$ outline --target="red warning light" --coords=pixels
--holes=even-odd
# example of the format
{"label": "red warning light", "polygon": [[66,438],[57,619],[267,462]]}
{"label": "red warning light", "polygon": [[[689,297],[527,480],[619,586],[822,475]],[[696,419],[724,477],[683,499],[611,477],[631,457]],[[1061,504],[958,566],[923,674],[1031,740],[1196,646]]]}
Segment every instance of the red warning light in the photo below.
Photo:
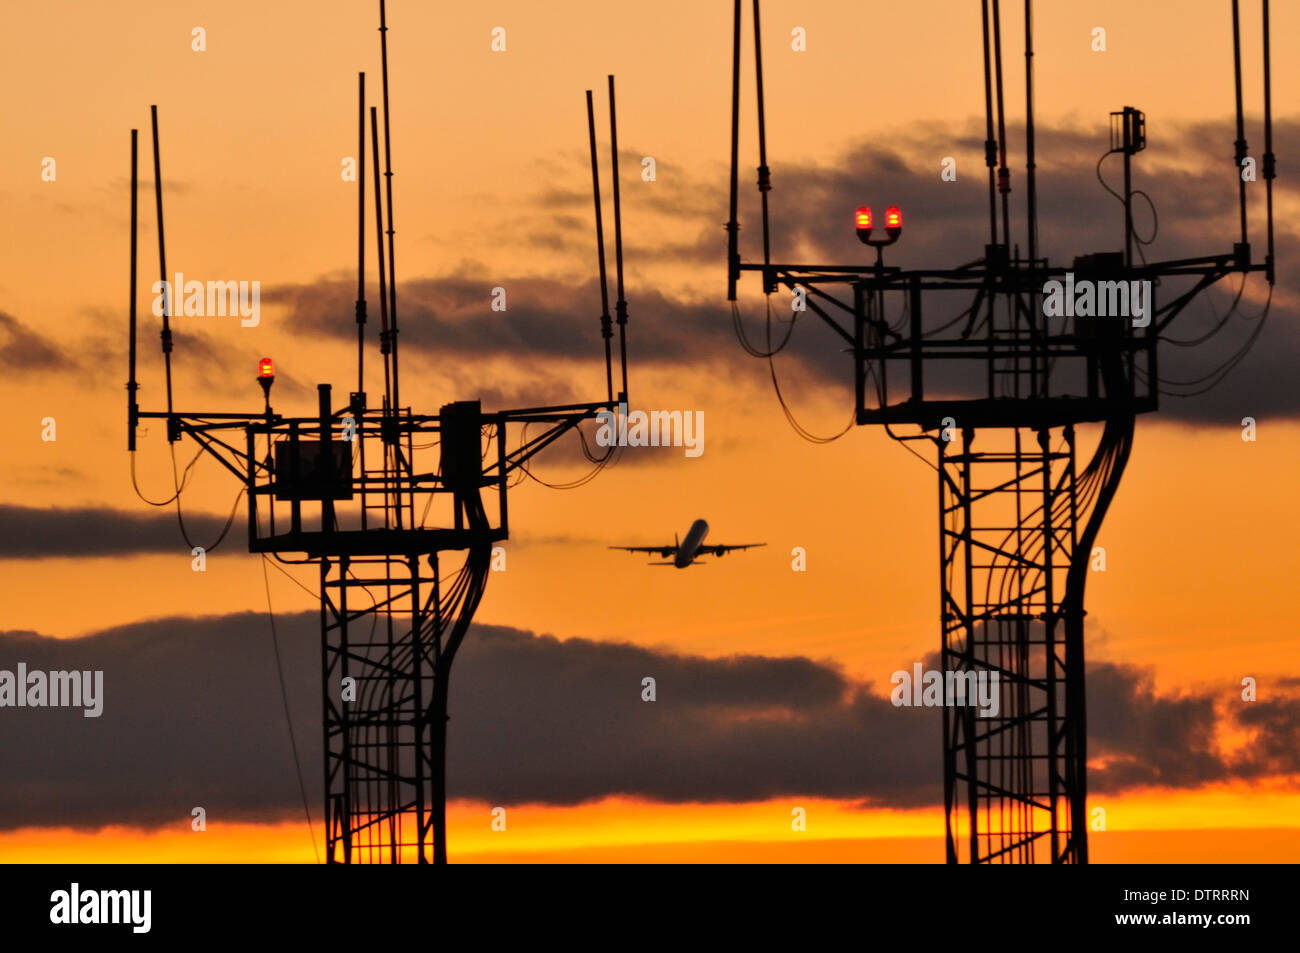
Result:
{"label": "red warning light", "polygon": [[902,215],[899,206],[889,206],[886,211],[885,220],[885,226],[887,238],[872,239],[872,213],[870,207],[860,205],[854,215],[857,236],[863,244],[880,249],[892,244],[901,236],[902,228]]}
{"label": "red warning light", "polygon": [[872,227],[872,215],[870,207],[862,206],[857,209],[854,217],[857,236],[864,243],[869,243]]}
{"label": "red warning light", "polygon": [[274,379],[274,374],[273,361],[269,358],[262,358],[258,364],[258,377],[264,379]]}

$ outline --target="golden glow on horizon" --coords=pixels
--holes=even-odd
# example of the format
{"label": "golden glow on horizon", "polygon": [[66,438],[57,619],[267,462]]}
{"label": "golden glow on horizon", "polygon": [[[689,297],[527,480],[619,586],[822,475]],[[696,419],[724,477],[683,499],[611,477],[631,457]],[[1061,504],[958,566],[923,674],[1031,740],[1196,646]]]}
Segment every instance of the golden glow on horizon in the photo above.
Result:
{"label": "golden glow on horizon", "polygon": [[[456,800],[448,805],[449,857],[452,862],[580,861],[741,860],[782,859],[942,863],[943,816],[937,808],[906,810],[860,809],[836,800],[791,798],[738,804],[663,804],[636,799],[612,798],[569,808],[532,804],[506,806],[506,831],[491,831],[492,804]],[[1124,840],[1134,834],[1152,835],[1129,843],[1155,845],[1173,860],[1214,857],[1231,861],[1234,843],[1257,859],[1273,845],[1279,860],[1289,859],[1300,842],[1300,791],[1276,784],[1252,788],[1241,783],[1191,791],[1147,791],[1111,798],[1091,797],[1088,808],[1105,807],[1107,831],[1090,834],[1090,849],[1105,863],[1111,839]],[[316,863],[303,822],[276,824],[209,824],[207,831],[153,831],[116,827],[93,833],[64,828],[29,828],[0,833],[0,863],[112,862],[185,863]],[[806,831],[793,832],[790,813],[797,805],[806,809]],[[1224,834],[1196,846],[1201,832]],[[1113,859],[1130,858],[1129,847]]]}

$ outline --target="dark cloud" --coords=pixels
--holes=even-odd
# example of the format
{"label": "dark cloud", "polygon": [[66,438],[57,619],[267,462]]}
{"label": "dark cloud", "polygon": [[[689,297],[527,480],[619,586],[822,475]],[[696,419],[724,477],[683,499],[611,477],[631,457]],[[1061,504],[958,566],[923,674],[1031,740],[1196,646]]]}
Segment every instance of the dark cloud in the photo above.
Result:
{"label": "dark cloud", "polygon": [[[852,263],[866,260],[849,222],[858,204],[901,205],[905,215],[904,237],[887,252],[886,262],[905,267],[955,267],[981,257],[988,238],[988,211],[982,133],[965,128],[921,126],[922,131],[902,140],[864,142],[832,160],[803,165],[773,158],[772,227],[774,261]],[[402,343],[425,356],[484,357],[495,355],[517,360],[600,357],[599,289],[595,279],[572,281],[490,274],[490,268],[472,264],[450,275],[402,283]],[[1152,261],[1230,253],[1236,224],[1235,183],[1221,156],[1230,153],[1231,130],[1219,123],[1149,129],[1151,146],[1135,160],[1135,186],[1149,194],[1158,214],[1157,238],[1145,252]],[[1161,411],[1179,420],[1235,424],[1244,417],[1300,414],[1300,389],[1290,385],[1290,369],[1300,358],[1300,334],[1293,306],[1300,288],[1300,253],[1284,220],[1278,227],[1277,264],[1279,284],[1268,323],[1244,360],[1208,394],[1163,397]],[[1122,208],[1096,180],[1096,161],[1110,144],[1105,126],[1092,129],[1038,128],[1039,251],[1055,264],[1070,264],[1076,255],[1122,248]],[[737,366],[747,361],[730,328],[730,307],[721,297],[697,299],[635,283],[630,284],[629,356],[633,364]],[[664,183],[671,237],[652,242],[629,228],[626,251],[630,260],[687,262],[717,275],[720,290],[725,270],[726,183],[693,179],[679,171],[671,188]],[[1258,274],[1250,278],[1239,311],[1218,333],[1197,347],[1162,347],[1161,376],[1171,382],[1195,382],[1230,360],[1254,332],[1265,285]],[[354,291],[348,280],[277,289],[263,298],[288,303],[294,328],[350,339],[353,325],[336,317],[349,312]],[[842,340],[807,312],[780,359],[789,373],[809,371],[813,382],[848,385],[853,367]],[[1233,277],[1192,302],[1165,336],[1189,341],[1209,332],[1232,304],[1240,280]],[[540,241],[551,246],[576,242],[589,197],[580,191],[551,191],[538,196],[539,204],[560,213]],[[1019,154],[1024,133],[1013,125],[1008,132],[1013,168],[1011,202],[1012,239],[1024,250],[1025,176]],[[742,257],[751,262],[758,253],[758,207],[753,188],[741,190]],[[763,315],[752,276],[742,287],[741,309],[752,342],[763,342]],[[925,303],[926,329],[948,321],[970,301],[931,293]],[[985,373],[950,364],[954,377],[930,377],[951,393],[962,394]],[[1300,123],[1288,120],[1275,123],[1276,149],[1281,156],[1300,149]],[[1151,235],[1157,224],[1141,197],[1134,212],[1139,235]],[[1188,279],[1166,279],[1156,294],[1163,303],[1190,286]],[[774,297],[778,338],[791,314],[785,292]],[[958,159],[957,181],[939,181],[940,160],[947,155]],[[491,311],[492,288],[506,288],[509,310]],[[1263,184],[1252,185],[1252,221],[1259,225]],[[1275,182],[1278,203],[1296,195],[1295,187],[1283,177]],[[1102,176],[1113,184],[1120,172],[1114,156],[1102,164]],[[1255,258],[1263,256],[1262,230],[1256,228]],[[1170,386],[1181,394],[1198,386]]]}
{"label": "dark cloud", "polygon": [[[496,356],[519,359],[603,359],[599,281],[568,282],[555,279],[486,274],[458,274],[436,279],[416,279],[402,283],[399,303],[401,348],[416,349],[421,357],[470,358]],[[630,361],[687,363],[731,354],[722,346],[732,341],[725,302],[702,303],[682,300],[654,289],[628,291],[630,316],[626,331]],[[356,326],[336,319],[346,304],[355,298],[355,286],[343,280],[279,289],[262,299],[287,303],[292,311],[287,320],[296,330],[353,340]],[[492,311],[493,288],[505,288],[507,310]]]}
{"label": "dark cloud", "polygon": [[[849,263],[867,260],[849,222],[858,204],[901,205],[906,218],[903,239],[887,251],[886,262],[905,267],[954,267],[980,258],[989,235],[982,129],[918,124],[908,136],[867,140],[825,161],[786,163],[774,143],[771,209],[774,260]],[[578,280],[494,273],[492,265],[465,263],[449,274],[403,281],[398,293],[403,353],[419,361],[438,360],[460,392],[496,407],[585,399],[591,388],[552,370],[560,360],[599,361],[604,349],[599,330],[600,291],[585,265]],[[633,369],[652,365],[762,375],[734,340],[729,304],[723,300],[727,183],[720,165],[706,178],[682,169],[654,184],[659,199],[628,218],[625,250],[630,263],[682,263],[716,279],[717,295],[700,298],[676,289],[629,282],[628,350]],[[1291,370],[1300,359],[1300,327],[1294,307],[1300,290],[1300,251],[1286,219],[1277,227],[1277,286],[1268,323],[1241,362],[1206,394],[1194,394],[1246,345],[1257,327],[1265,287],[1261,275],[1250,277],[1238,311],[1217,334],[1195,347],[1163,346],[1160,375],[1171,383],[1160,407],[1166,417],[1192,422],[1238,425],[1242,417],[1294,416],[1300,412],[1300,388],[1293,387]],[[1149,148],[1134,160],[1134,185],[1149,194],[1159,221],[1140,197],[1135,212],[1138,233],[1157,236],[1145,253],[1154,261],[1230,253],[1237,219],[1229,123],[1149,126]],[[1110,144],[1106,127],[1037,129],[1039,251],[1055,264],[1070,264],[1077,255],[1122,247],[1121,207],[1096,179],[1096,161]],[[263,288],[262,303],[286,305],[287,315],[273,323],[297,335],[322,335],[343,343],[354,340],[354,286],[350,278],[329,278],[307,285]],[[253,336],[229,340],[177,319],[176,371],[214,394],[244,393],[238,373],[256,360]],[[778,372],[789,378],[794,406],[800,405],[797,383],[851,387],[853,363],[842,342],[809,311],[778,360]],[[548,214],[528,242],[589,258],[589,194],[581,189],[549,190],[534,199]],[[0,312],[0,367],[72,371],[75,357]],[[1189,342],[1211,332],[1232,305],[1240,281],[1234,276],[1197,298],[1165,333],[1167,338]],[[1025,252],[1023,130],[1009,127],[1012,238]],[[752,262],[760,252],[757,195],[746,172],[740,210],[742,257]],[[984,379],[979,368],[950,364],[929,373],[929,380],[950,394],[961,395]],[[740,312],[752,342],[762,346],[764,314],[755,278],[743,283]],[[956,317],[970,301],[936,293],[925,298],[925,327],[930,328]],[[476,359],[510,359],[525,373],[507,386],[474,372]],[[1300,121],[1277,120],[1274,146],[1281,157],[1300,151]],[[284,361],[276,389],[283,399],[310,393]],[[1283,168],[1274,188],[1279,209],[1294,201],[1298,192]],[[791,312],[785,291],[774,297],[775,335],[781,337]],[[1250,185],[1251,222],[1261,225],[1263,182]],[[1188,280],[1170,278],[1156,292],[1166,302],[1189,286]],[[957,181],[939,180],[940,160],[949,155],[957,160]],[[1114,156],[1102,164],[1102,176],[1113,185],[1120,172]],[[491,310],[493,288],[506,289],[508,310]],[[1255,227],[1255,258],[1263,257],[1263,230]],[[1258,146],[1254,122],[1247,131]]]}
{"label": "dark cloud", "polygon": [[[170,321],[173,332],[172,374],[178,388],[183,384],[188,392],[203,394],[201,409],[210,411],[214,406],[231,413],[259,412],[263,406],[263,396],[255,382],[259,358],[266,356],[266,342],[256,336],[257,329],[240,327],[236,319],[175,316]],[[142,327],[140,335],[139,378],[154,384],[150,387],[142,386],[141,409],[165,410],[161,355],[157,349],[157,330],[153,328],[146,332]],[[301,376],[303,369],[276,357],[273,399],[278,407],[285,400],[316,396],[315,383]],[[120,355],[113,366],[123,366],[126,360],[126,334],[114,346]],[[269,317],[262,313],[263,326],[269,323]],[[179,411],[186,412],[185,404],[180,404]]]}
{"label": "dark cloud", "polygon": [[[1193,786],[1208,781],[1226,779],[1231,769],[1217,751],[1215,740],[1217,721],[1215,699],[1208,695],[1163,697],[1155,696],[1151,674],[1128,666],[1103,663],[1090,665],[1087,675],[1089,759],[1103,765],[1089,771],[1089,790],[1111,792],[1142,785]],[[1297,736],[1291,735],[1293,745]]]}
{"label": "dark cloud", "polygon": [[[564,641],[499,629],[478,631],[457,677],[463,716],[453,711],[452,790],[488,799],[574,803],[605,795],[631,794],[669,801],[748,800],[795,794],[851,798],[884,803],[929,803],[939,798],[933,763],[940,740],[935,714],[897,708],[846,680],[836,669],[807,659],[748,656],[708,659],[627,645],[576,639]],[[655,677],[658,699],[650,704],[640,699],[641,679]],[[499,752],[506,757],[483,758],[483,751]],[[559,756],[566,745],[573,756]]]}
{"label": "dark cloud", "polygon": [[[799,657],[737,656],[713,659],[632,645],[540,636],[497,626],[476,626],[464,645],[453,684],[449,752],[449,795],[500,803],[543,802],[571,804],[618,793],[675,802],[748,800],[782,796],[823,796],[896,807],[934,805],[940,800],[940,718],[932,709],[896,708],[828,664]],[[28,825],[185,824],[194,805],[206,807],[210,822],[291,817],[300,806],[266,615],[241,613],[211,618],[170,618],[132,624],[78,639],[55,640],[27,632],[0,633],[0,668],[104,670],[104,709],[100,718],[84,718],[79,710],[6,708],[0,714],[0,749],[6,752],[6,772],[0,784],[0,828]],[[1257,703],[1242,718],[1260,735],[1251,755],[1229,759],[1213,749],[1214,705],[1209,697],[1157,698],[1146,675],[1121,665],[1093,665],[1089,688],[1091,754],[1110,763],[1090,773],[1092,790],[1115,791],[1138,785],[1188,785],[1295,771],[1300,702]],[[276,618],[294,727],[313,810],[321,803],[319,615],[304,612]],[[657,702],[640,701],[642,678],[657,680]]]}
{"label": "dark cloud", "polygon": [[[265,346],[256,329],[241,329],[237,319],[175,316],[171,318],[174,347],[172,358],[173,379],[178,390],[199,390],[205,395],[203,409],[210,410],[215,404],[230,412],[258,411],[262,406],[262,394],[254,383],[257,363]],[[75,373],[77,385],[119,393],[128,363],[129,338],[123,317],[111,308],[87,307],[80,312],[94,327],[75,341],[59,341],[58,364],[47,369]],[[142,410],[164,410],[163,358],[159,346],[160,319],[151,314],[152,296],[142,289],[137,337],[137,378],[140,384],[139,402]],[[314,384],[301,380],[291,368],[277,367],[275,393],[277,398],[314,396]],[[40,357],[40,343],[12,347],[20,357],[29,353]],[[0,344],[3,340],[4,315],[0,312]],[[0,353],[0,367],[5,357]]]}
{"label": "dark cloud", "polygon": [[86,477],[85,471],[75,467],[46,464],[28,464],[20,471],[12,472],[7,475],[10,485],[46,487],[53,483],[61,483],[85,481]]}
{"label": "dark cloud", "polygon": [[[886,252],[886,263],[906,267],[955,267],[982,257],[988,234],[987,178],[981,138],[934,127],[898,145],[862,144],[830,163],[802,166],[771,159],[774,185],[770,198],[774,261],[846,263],[866,260],[849,222],[852,210],[860,204],[872,204],[879,216],[890,203],[904,209],[904,237]],[[1152,261],[1230,254],[1236,237],[1236,183],[1230,163],[1232,130],[1222,123],[1150,129],[1151,147],[1134,160],[1134,187],[1149,193],[1158,213],[1158,235],[1145,254]],[[1300,414],[1300,394],[1288,372],[1300,358],[1300,332],[1294,305],[1300,288],[1300,258],[1293,230],[1281,219],[1277,229],[1277,286],[1270,317],[1249,355],[1217,386],[1205,394],[1161,398],[1161,413],[1185,420],[1238,425],[1241,417]],[[1107,131],[1041,128],[1037,132],[1038,166],[1039,252],[1056,265],[1070,265],[1078,254],[1123,250],[1122,206],[1097,181],[1096,162],[1109,145]],[[1162,346],[1160,375],[1169,382],[1196,381],[1229,360],[1252,336],[1267,287],[1262,275],[1253,275],[1238,312],[1218,334],[1197,347]],[[1232,303],[1242,280],[1234,276],[1195,300],[1165,333],[1170,339],[1193,340],[1212,330]],[[839,337],[797,334],[787,356],[800,358],[824,379],[844,381],[852,368]],[[1023,132],[1013,127],[1008,131],[1012,162],[1011,237],[1025,254]],[[925,300],[926,329],[949,320],[970,302],[955,296],[931,294]],[[1264,259],[1263,182],[1250,186],[1254,259]],[[1300,121],[1275,122],[1275,148],[1280,156],[1300,149]],[[759,219],[756,200],[750,195],[741,251],[752,259],[762,250],[755,232]],[[1157,289],[1157,303],[1169,301],[1192,286],[1189,278],[1170,278]],[[1144,200],[1135,200],[1135,227],[1145,239],[1156,225]],[[940,160],[946,155],[958,159],[957,181],[939,181]],[[1282,177],[1275,182],[1276,202],[1293,200],[1298,189]],[[1110,157],[1101,168],[1112,189],[1120,179],[1118,158]],[[964,393],[969,379],[932,377],[953,393]],[[1195,385],[1169,389],[1194,392]]]}
{"label": "dark cloud", "polygon": [[[182,537],[174,505],[148,513],[128,513],[104,507],[62,508],[40,508],[0,503],[0,559],[33,559],[63,557],[94,557],[154,553],[189,554],[190,548]],[[193,513],[185,516],[185,530],[196,545],[206,546],[220,535],[226,524],[226,518]]]}
{"label": "dark cloud", "polygon": [[[0,719],[0,745],[6,752],[6,772],[0,787],[0,825],[57,824],[91,827],[120,822],[152,826],[183,823],[194,806],[206,807],[211,819],[278,815],[299,797],[282,713],[275,719],[278,689],[266,619],[250,613],[216,619],[172,619],[138,624],[77,640],[53,640],[25,632],[0,635],[0,666],[13,671],[20,660],[30,669],[104,671],[103,712],[99,718],[85,718],[79,708],[5,708]],[[309,632],[305,617],[290,626],[288,678],[296,699],[308,700]],[[318,764],[319,732],[305,747]]]}
{"label": "dark cloud", "polygon": [[10,314],[0,311],[0,367],[14,374],[70,370],[76,368],[76,362],[51,341],[26,327]]}
{"label": "dark cloud", "polygon": [[[1251,739],[1247,746],[1251,773],[1258,776],[1300,772],[1300,699],[1293,695],[1276,699],[1241,702],[1237,718],[1240,725],[1251,733]],[[1278,679],[1284,685],[1296,680]]]}

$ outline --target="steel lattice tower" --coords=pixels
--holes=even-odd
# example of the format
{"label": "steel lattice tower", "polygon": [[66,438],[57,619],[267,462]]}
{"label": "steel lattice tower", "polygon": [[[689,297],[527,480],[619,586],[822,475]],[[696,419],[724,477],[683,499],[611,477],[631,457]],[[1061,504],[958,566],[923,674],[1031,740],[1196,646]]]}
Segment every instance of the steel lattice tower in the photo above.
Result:
{"label": "steel lattice tower", "polygon": [[[1261,272],[1273,284],[1272,149],[1268,0],[1262,0],[1267,251],[1262,263],[1252,261],[1241,167],[1247,154],[1242,107],[1238,1],[1230,0],[1237,103],[1233,169],[1240,202],[1240,236],[1228,254],[1150,263],[1133,259],[1131,162],[1146,143],[1145,117],[1131,106],[1111,114],[1111,152],[1123,158],[1124,249],[1078,256],[1069,267],[1038,256],[1033,97],[1032,0],[1024,0],[1027,253],[1023,258],[1011,229],[1002,61],[1000,0],[982,0],[989,240],[976,260],[956,268],[904,269],[885,265],[884,249],[902,233],[902,213],[892,207],[886,218],[887,240],[872,239],[871,211],[859,209],[858,237],[876,249],[874,264],[807,264],[773,261],[768,211],[772,180],[766,146],[759,0],[752,0],[763,252],[761,263],[742,262],[739,251],[738,160],[742,3],[734,0],[728,293],[738,334],[750,354],[771,361],[790,338],[772,347],[770,295],[780,288],[797,291],[853,358],[856,424],[883,426],[894,439],[932,444],[938,481],[942,674],[998,673],[998,709],[988,716],[946,697],[943,712],[943,791],[948,862],[1087,862],[1087,751],[1083,595],[1093,546],[1130,454],[1136,415],[1158,407],[1159,336],[1197,295],[1228,275]],[[1146,326],[1113,317],[1050,317],[1043,305],[1046,282],[1071,282],[1075,277],[1114,289],[1114,282],[1151,281]],[[767,350],[748,344],[736,303],[737,282],[746,272],[759,272],[769,303]],[[1091,425],[1101,433],[1085,467],[1076,468],[1076,426]],[[968,302],[956,318],[928,321],[926,302],[938,296]],[[910,436],[893,432],[902,424],[920,428]]]}
{"label": "steel lattice tower", "polygon": [[[598,401],[487,412],[475,400],[445,404],[437,414],[416,414],[400,397],[385,4],[380,0],[383,136],[376,106],[369,109],[375,231],[383,386],[378,407],[368,399],[364,359],[369,347],[365,274],[366,134],[365,75],[359,76],[358,159],[357,384],[345,403],[335,405],[330,384],[319,384],[316,416],[286,417],[271,408],[274,363],[264,358],[258,369],[266,403],[262,413],[179,412],[172,401],[170,300],[163,301],[161,335],[166,377],[166,410],[140,410],[136,375],[137,133],[132,129],[130,350],[128,385],[128,449],[134,454],[139,421],[165,419],[173,463],[176,443],[188,436],[241,481],[248,500],[248,550],[287,564],[315,565],[319,584],[327,862],[447,862],[445,809],[447,708],[451,667],[484,592],[494,544],[509,538],[508,488],[528,475],[528,461],[581,423],[627,400],[624,276],[613,76],[609,78],[616,288],[615,317],[610,314],[592,93],[586,93],[602,305],[600,325],[605,357],[606,397]],[[156,106],[152,131],[160,274],[167,280]],[[603,458],[590,458],[597,471],[614,458],[611,447]],[[379,147],[383,141],[385,196],[381,196]],[[618,336],[617,366],[613,350],[614,325]]]}

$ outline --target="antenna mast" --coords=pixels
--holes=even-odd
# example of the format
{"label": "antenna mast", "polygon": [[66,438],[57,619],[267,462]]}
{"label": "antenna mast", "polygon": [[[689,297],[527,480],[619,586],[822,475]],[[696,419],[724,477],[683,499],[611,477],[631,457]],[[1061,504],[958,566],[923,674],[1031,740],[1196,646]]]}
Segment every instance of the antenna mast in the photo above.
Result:
{"label": "antenna mast", "polygon": [[[129,306],[130,359],[128,449],[135,449],[136,421],[165,418],[171,442],[188,436],[243,482],[248,505],[248,550],[290,564],[311,563],[317,571],[320,597],[326,851],[327,862],[446,863],[446,741],[450,671],[486,587],[493,546],[509,538],[507,494],[511,483],[532,476],[528,464],[547,446],[614,406],[611,337],[593,113],[589,111],[601,275],[607,394],[601,400],[484,412],[478,399],[444,404],[436,414],[415,413],[401,405],[399,394],[385,6],[380,4],[387,226],[380,182],[378,109],[369,107],[384,379],[383,399],[369,408],[364,380],[365,268],[365,79],[358,76],[357,390],[346,405],[334,407],[330,384],[318,383],[315,415],[286,417],[272,410],[273,363],[265,358],[257,367],[266,407],[262,412],[177,412],[171,403],[169,293],[163,315],[163,340],[168,378],[166,411],[138,411],[135,404],[136,137],[132,141],[132,296]],[[612,77],[611,134],[614,143],[616,271],[623,399],[627,384],[621,226]],[[155,180],[161,269],[166,277],[156,107],[153,111]],[[613,458],[612,452],[596,464],[596,473]]]}
{"label": "antenna mast", "polygon": [[[888,240],[873,239],[870,206],[854,215],[859,239],[878,250],[875,265],[771,263],[766,198],[768,182],[761,61],[756,62],[764,262],[742,263],[737,246],[736,193],[740,3],[736,4],[733,44],[732,185],[728,257],[730,300],[743,273],[761,272],[764,294],[779,287],[808,289],[808,308],[852,349],[855,386],[854,420],[860,425],[878,424],[895,440],[930,442],[936,451],[940,501],[941,653],[945,680],[996,677],[998,711],[986,715],[950,697],[944,708],[942,760],[947,861],[1087,863],[1088,849],[1084,596],[1092,548],[1130,456],[1136,414],[1157,410],[1161,381],[1156,371],[1160,333],[1201,292],[1232,273],[1273,272],[1271,250],[1263,263],[1252,262],[1246,224],[1244,181],[1238,177],[1241,235],[1229,252],[1135,265],[1125,251],[1094,252],[1054,266],[1038,254],[1032,0],[1025,0],[1027,260],[1012,252],[999,0],[982,0],[983,58],[989,234],[982,258],[961,267],[907,269],[885,265],[882,249],[902,236],[902,211],[892,206],[886,216]],[[1075,279],[1125,289],[1121,312],[1102,315],[1047,312],[1048,283],[1071,286]],[[1110,148],[1129,159],[1145,147],[1145,116],[1125,106]],[[1237,172],[1246,154],[1242,108],[1238,0],[1232,0]],[[1271,196],[1272,177],[1268,0],[1264,0],[1265,179]],[[924,301],[955,294],[970,302],[959,318],[925,324]],[[1076,425],[1101,422],[1102,433],[1090,461],[1076,466]],[[1191,285],[1160,307],[1151,297],[1155,288]],[[1148,289],[1144,315],[1137,314],[1127,293],[1137,285]],[[883,316],[888,295],[907,320],[890,324]],[[1126,242],[1132,238],[1130,187],[1124,186]],[[914,435],[894,432],[904,423],[919,428]],[[761,57],[755,0],[755,54]]]}
{"label": "antenna mast", "polygon": [[134,454],[136,448],[137,416],[138,412],[136,367],[137,353],[137,273],[138,217],[137,213],[138,195],[138,133],[136,129],[131,129],[131,184],[130,215],[131,221],[130,254],[129,334],[128,415],[128,450]]}
{"label": "antenna mast", "polygon": [[165,366],[166,392],[168,412],[168,440],[173,443],[179,440],[179,432],[174,426],[171,416],[173,410],[171,356],[173,346],[170,319],[174,295],[177,290],[171,287],[171,281],[167,273],[160,164],[157,106],[153,105],[151,109],[154,177],[160,270],[163,290],[161,344]]}

